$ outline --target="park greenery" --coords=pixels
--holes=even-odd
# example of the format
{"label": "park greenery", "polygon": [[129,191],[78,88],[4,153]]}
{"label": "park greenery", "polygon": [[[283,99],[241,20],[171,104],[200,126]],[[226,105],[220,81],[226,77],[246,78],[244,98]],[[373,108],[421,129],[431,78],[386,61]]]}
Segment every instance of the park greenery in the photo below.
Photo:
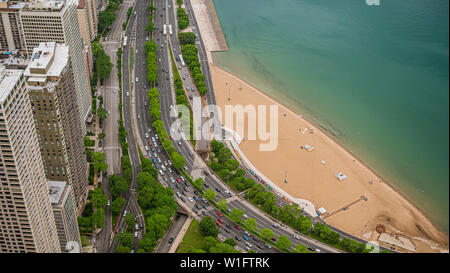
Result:
{"label": "park greenery", "polygon": [[109,78],[113,65],[111,62],[110,57],[106,54],[104,50],[103,45],[98,42],[94,42],[91,44],[91,48],[94,59],[94,80],[98,80],[97,79],[101,81],[105,78]]}
{"label": "park greenery", "polygon": [[188,43],[190,44],[186,44],[181,47],[183,58],[189,69],[194,80],[196,86],[201,96],[205,95],[207,92],[207,90],[205,82],[205,76],[202,74],[201,67],[198,57],[198,48],[193,44]]}
{"label": "park greenery", "polygon": [[186,29],[189,25],[189,18],[185,10],[184,9],[179,7],[177,10],[178,25],[180,29],[181,30],[182,30]]}
{"label": "park greenery", "polygon": [[216,238],[218,233],[218,230],[212,217],[208,216],[203,217],[200,223],[194,219],[191,223],[179,247],[177,252],[182,253],[239,253],[239,251],[235,250],[234,247],[236,243],[231,237],[222,242]]}
{"label": "park greenery", "polygon": [[250,178],[244,178],[245,170],[240,167],[238,162],[232,157],[232,153],[230,151],[223,143],[216,140],[213,140],[211,143],[212,152],[210,154],[210,160],[209,167],[216,172],[218,176],[232,188],[235,190],[240,192],[248,189],[254,186],[255,182]]}
{"label": "park greenery", "polygon": [[88,197],[88,201],[81,215],[77,218],[80,231],[80,234],[87,234],[92,233],[95,229],[103,227],[104,223],[105,216],[103,207],[107,204],[107,197],[102,191],[99,187],[98,187],[93,190],[89,191]]}
{"label": "park greenery", "polygon": [[112,25],[116,17],[115,16],[116,11],[120,9],[120,4],[124,1],[122,0],[110,0],[109,3],[108,7],[103,11],[101,11],[99,15],[98,30],[99,33],[103,33],[109,29]]}
{"label": "park greenery", "polygon": [[179,32],[178,35],[179,42],[181,46],[183,46],[189,44],[194,45],[196,40],[196,35],[192,32]]}

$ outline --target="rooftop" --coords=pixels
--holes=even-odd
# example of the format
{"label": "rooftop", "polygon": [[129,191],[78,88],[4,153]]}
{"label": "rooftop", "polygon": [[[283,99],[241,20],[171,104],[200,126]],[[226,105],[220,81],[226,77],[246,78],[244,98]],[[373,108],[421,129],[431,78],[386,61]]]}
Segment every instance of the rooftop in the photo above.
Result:
{"label": "rooftop", "polygon": [[45,79],[49,77],[59,77],[66,66],[69,58],[68,47],[63,44],[57,44],[54,42],[48,42],[46,43],[40,43],[39,47],[35,48],[33,51],[30,63],[25,71],[25,76],[29,78],[28,81],[43,81],[38,79]]}
{"label": "rooftop", "polygon": [[49,11],[57,11],[62,10],[66,2],[66,0],[33,0],[26,4],[25,10]]}
{"label": "rooftop", "polygon": [[13,89],[23,73],[23,70],[11,69],[7,69],[3,66],[0,65],[0,103],[3,103]]}
{"label": "rooftop", "polygon": [[49,191],[50,200],[52,205],[60,203],[62,197],[67,183],[66,182],[56,181],[48,181]]}

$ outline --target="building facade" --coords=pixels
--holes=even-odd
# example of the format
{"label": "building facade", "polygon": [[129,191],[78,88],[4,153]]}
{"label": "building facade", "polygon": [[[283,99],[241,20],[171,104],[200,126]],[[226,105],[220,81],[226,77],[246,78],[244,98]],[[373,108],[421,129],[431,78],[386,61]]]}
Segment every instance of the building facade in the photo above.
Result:
{"label": "building facade", "polygon": [[0,50],[4,51],[13,50],[21,50],[25,49],[25,45],[19,14],[20,9],[26,4],[22,2],[18,3],[12,3],[8,0],[0,0]]}
{"label": "building facade", "polygon": [[52,206],[57,231],[60,245],[62,252],[70,252],[71,249],[75,252],[81,252],[81,240],[78,226],[75,202],[71,186],[64,182],[56,181],[49,181],[49,194]]}
{"label": "building facade", "polygon": [[35,128],[31,106],[25,86],[25,79],[23,70],[13,70],[0,67],[0,206],[0,252],[25,252],[54,253],[61,252],[57,231],[48,192],[48,185],[39,149],[39,144]]}
{"label": "building facade", "polygon": [[88,190],[87,169],[87,161],[85,151],[78,106],[76,102],[76,89],[68,46],[51,42],[43,43],[34,49],[30,63],[25,71],[28,93],[30,98],[41,154],[47,180],[66,182],[74,189],[76,208],[82,208],[87,199]]}
{"label": "building facade", "polygon": [[89,78],[92,77],[93,69],[93,57],[91,49],[91,39],[88,14],[85,0],[80,0],[77,9],[77,13],[78,21],[80,29],[80,34],[83,41],[83,49],[84,59]]}
{"label": "building facade", "polygon": [[80,33],[77,12],[78,0],[43,0],[26,4],[19,12],[26,46],[28,54],[32,54],[34,48],[38,47],[41,42],[55,42],[69,46],[69,52],[73,67],[77,99],[79,110],[80,119],[82,120],[82,128],[83,136],[86,132],[85,121],[90,112],[91,106],[91,94],[89,78],[83,51],[84,48]]}

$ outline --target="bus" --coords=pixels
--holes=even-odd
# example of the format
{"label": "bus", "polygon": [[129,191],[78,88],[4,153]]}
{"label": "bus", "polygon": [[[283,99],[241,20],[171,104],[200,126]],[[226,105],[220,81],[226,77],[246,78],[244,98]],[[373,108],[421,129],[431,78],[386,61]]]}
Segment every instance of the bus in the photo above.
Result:
{"label": "bus", "polygon": [[163,34],[166,35],[167,33],[167,26],[165,23],[163,26]]}
{"label": "bus", "polygon": [[169,27],[169,34],[172,35],[173,34],[172,31],[172,25],[168,25]]}

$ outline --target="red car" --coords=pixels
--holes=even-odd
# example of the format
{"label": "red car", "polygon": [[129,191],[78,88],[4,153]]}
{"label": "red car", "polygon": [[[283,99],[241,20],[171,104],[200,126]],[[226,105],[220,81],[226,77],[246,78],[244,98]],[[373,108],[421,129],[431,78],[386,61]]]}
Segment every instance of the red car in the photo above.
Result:
{"label": "red car", "polygon": [[238,230],[242,229],[237,225],[233,226]]}
{"label": "red car", "polygon": [[148,141],[149,146],[152,146],[152,143],[150,139]]}
{"label": "red car", "polygon": [[220,224],[222,223],[217,222],[216,221],[216,225],[219,227],[223,226]]}
{"label": "red car", "polygon": [[223,215],[219,210],[217,213],[221,218]]}
{"label": "red car", "polygon": [[220,218],[218,218],[218,220],[220,223],[224,223],[224,221]]}
{"label": "red car", "polygon": [[173,139],[172,134],[171,136],[170,134],[170,139],[174,140]]}
{"label": "red car", "polygon": [[273,236],[272,241],[276,242],[277,239],[274,237]]}
{"label": "red car", "polygon": [[181,180],[178,178],[176,178],[177,182],[180,183],[181,183]]}

